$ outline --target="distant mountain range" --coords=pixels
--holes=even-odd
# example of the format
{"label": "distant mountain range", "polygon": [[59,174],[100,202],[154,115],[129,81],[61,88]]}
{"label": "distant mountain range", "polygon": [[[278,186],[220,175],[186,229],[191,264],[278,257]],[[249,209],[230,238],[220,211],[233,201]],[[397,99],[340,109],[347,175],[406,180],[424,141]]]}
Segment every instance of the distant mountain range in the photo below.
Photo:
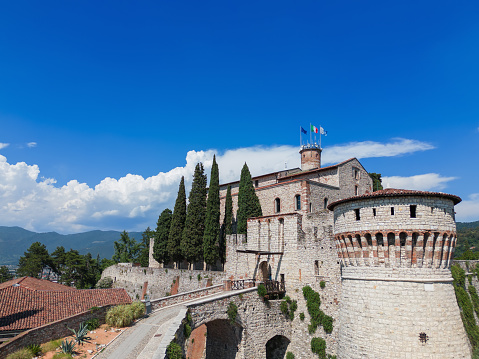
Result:
{"label": "distant mountain range", "polygon": [[[90,253],[94,258],[99,254],[101,258],[111,258],[114,252],[114,242],[120,239],[121,232],[115,231],[102,231],[98,230],[75,234],[63,235],[55,232],[41,233],[32,232],[19,227],[10,227],[0,226],[0,265],[17,265],[19,259],[30,246],[33,242],[39,242],[45,244],[50,254],[59,246],[63,246],[67,252],[71,249],[77,250],[82,254]],[[130,238],[134,238],[139,242],[142,237],[142,232],[129,232]]]}

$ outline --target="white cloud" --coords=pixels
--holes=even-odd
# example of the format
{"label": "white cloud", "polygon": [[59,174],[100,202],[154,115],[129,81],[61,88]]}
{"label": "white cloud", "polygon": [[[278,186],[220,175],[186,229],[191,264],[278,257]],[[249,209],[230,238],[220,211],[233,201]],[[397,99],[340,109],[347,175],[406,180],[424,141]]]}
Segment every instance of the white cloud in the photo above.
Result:
{"label": "white cloud", "polygon": [[[148,226],[154,227],[159,214],[166,207],[173,208],[181,176],[185,177],[187,192],[190,187],[195,165],[202,162],[209,177],[213,154],[217,153],[217,159],[220,170],[220,181],[224,183],[238,180],[242,166],[246,161],[253,176],[273,172],[284,169],[286,161],[288,168],[300,167],[300,159],[297,146],[282,146],[262,147],[261,146],[228,150],[219,154],[213,150],[187,152],[185,165],[147,178],[138,175],[129,174],[119,179],[105,178],[93,188],[76,180],[71,180],[65,186],[57,187],[55,179],[39,177],[40,171],[38,165],[29,165],[23,162],[8,164],[6,157],[0,155],[0,216],[2,225],[12,226],[16,225],[33,231],[57,231],[61,233],[71,233],[95,229],[109,229],[142,231]],[[329,148],[324,151],[323,163],[335,163],[353,157],[361,158],[399,155],[433,148],[429,144],[417,141],[397,138],[390,143],[366,142],[358,142]]]}
{"label": "white cloud", "polygon": [[456,177],[443,177],[436,173],[429,173],[407,177],[393,176],[388,176],[382,177],[382,183],[384,188],[389,188],[408,189],[426,191],[436,190],[437,191],[445,188],[448,182],[456,179]]}
{"label": "white cloud", "polygon": [[32,148],[37,146],[37,143],[35,142],[29,142],[28,144],[27,142],[27,147]]}
{"label": "white cloud", "polygon": [[10,145],[7,143],[0,143],[0,149],[2,149]]}
{"label": "white cloud", "polygon": [[455,207],[456,213],[456,220],[461,222],[478,221],[479,219],[479,193],[476,193],[469,195],[468,199],[464,200]]}

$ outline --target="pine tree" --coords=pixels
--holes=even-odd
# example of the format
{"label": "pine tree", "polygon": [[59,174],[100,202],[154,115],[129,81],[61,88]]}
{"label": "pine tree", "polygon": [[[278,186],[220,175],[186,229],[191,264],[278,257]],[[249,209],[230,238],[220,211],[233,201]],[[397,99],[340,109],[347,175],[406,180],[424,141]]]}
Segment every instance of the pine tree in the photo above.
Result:
{"label": "pine tree", "polygon": [[253,185],[251,175],[248,168],[246,162],[242,168],[239,186],[238,200],[237,223],[237,233],[242,234],[247,234],[247,218],[262,216],[262,212],[260,204],[259,199],[256,194]]}
{"label": "pine tree", "polygon": [[174,211],[172,216],[168,239],[167,248],[167,252],[170,259],[176,262],[180,262],[183,258],[181,248],[180,248],[182,235],[185,226],[186,212],[186,198],[184,181],[184,177],[182,177],[180,183],[177,198],[175,204]]}
{"label": "pine tree", "polygon": [[227,190],[225,202],[225,214],[223,224],[224,222],[225,227],[225,231],[226,235],[229,235],[233,233],[232,229],[233,215],[233,205],[231,191],[231,187],[232,186],[228,185]]}
{"label": "pine tree", "polygon": [[206,205],[206,188],[207,180],[202,163],[198,163],[195,168],[191,190],[188,199],[188,205],[185,224],[182,236],[181,247],[182,253],[186,260],[191,264],[202,259],[203,251],[203,238],[205,225]]}
{"label": "pine tree", "polygon": [[163,210],[158,219],[157,224],[156,230],[154,236],[155,239],[154,243],[153,254],[154,259],[160,263],[168,264],[170,258],[168,254],[167,248],[169,233],[171,225],[172,217],[172,211],[167,208]]}
{"label": "pine tree", "polygon": [[43,270],[48,267],[52,268],[54,271],[56,270],[55,265],[53,260],[49,254],[47,249],[45,245],[39,242],[35,242],[31,244],[31,245],[24,254],[24,256],[19,257],[19,264],[18,268],[16,272],[18,276],[29,276],[37,278],[40,278]]}
{"label": "pine tree", "polygon": [[203,257],[205,262],[210,266],[215,264],[219,257],[220,231],[220,209],[219,186],[219,171],[215,156],[214,156],[211,170],[210,183],[208,194],[206,210],[205,228],[203,240]]}

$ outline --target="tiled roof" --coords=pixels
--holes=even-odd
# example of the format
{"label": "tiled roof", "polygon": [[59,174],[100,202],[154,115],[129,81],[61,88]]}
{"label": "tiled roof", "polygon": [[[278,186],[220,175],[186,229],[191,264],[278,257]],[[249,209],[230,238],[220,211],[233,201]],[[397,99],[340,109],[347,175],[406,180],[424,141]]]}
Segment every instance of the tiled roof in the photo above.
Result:
{"label": "tiled roof", "polygon": [[356,200],[373,198],[386,197],[409,196],[428,196],[443,197],[449,199],[453,201],[455,205],[461,202],[461,198],[457,196],[449,194],[438,192],[432,192],[411,190],[399,189],[388,188],[374,192],[367,193],[360,195],[342,199],[334,202],[328,205],[328,210],[333,210],[336,205],[347,202]]}
{"label": "tiled roof", "polygon": [[64,285],[46,280],[29,277],[25,276],[20,278],[14,279],[0,284],[0,289],[12,286],[16,284],[19,286],[33,290],[38,290],[43,291],[47,290],[54,291],[73,291],[77,289]]}
{"label": "tiled roof", "polygon": [[131,303],[131,299],[124,289],[92,289],[60,291],[58,290],[34,290],[20,286],[11,286],[0,289],[0,331],[21,330],[25,330],[43,325],[58,320],[83,312],[95,306],[113,305]]}

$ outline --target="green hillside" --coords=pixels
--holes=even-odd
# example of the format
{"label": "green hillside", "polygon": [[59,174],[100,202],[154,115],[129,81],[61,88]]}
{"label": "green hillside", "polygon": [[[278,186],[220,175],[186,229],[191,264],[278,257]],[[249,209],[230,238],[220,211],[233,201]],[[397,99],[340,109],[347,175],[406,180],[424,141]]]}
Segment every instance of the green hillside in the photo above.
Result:
{"label": "green hillside", "polygon": [[457,233],[458,241],[456,247],[455,255],[455,259],[479,259],[479,221],[474,222],[464,222],[466,223],[458,222],[457,225]]}
{"label": "green hillside", "polygon": [[[55,232],[41,233],[32,232],[19,227],[10,227],[0,226],[0,265],[18,264],[18,260],[30,246],[34,242],[39,242],[46,245],[49,252],[53,252],[58,246],[63,246],[67,251],[71,249],[77,250],[82,254],[90,253],[94,258],[99,254],[101,258],[109,258],[113,255],[114,249],[113,243],[120,239],[121,232],[115,231],[102,231],[98,230],[75,234],[63,235]],[[130,232],[129,236],[140,242],[142,236],[141,232]]]}

